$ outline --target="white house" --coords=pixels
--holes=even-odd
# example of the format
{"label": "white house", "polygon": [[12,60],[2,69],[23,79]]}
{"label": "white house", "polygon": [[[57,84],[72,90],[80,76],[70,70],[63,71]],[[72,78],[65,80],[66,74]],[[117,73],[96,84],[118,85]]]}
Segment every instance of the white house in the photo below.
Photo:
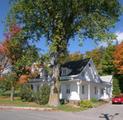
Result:
{"label": "white house", "polygon": [[[111,98],[112,96],[112,75],[106,76],[102,76],[101,78],[98,74],[94,64],[92,60],[92,59],[87,58],[89,59],[84,59],[76,61],[73,61],[66,63],[65,64],[61,66],[61,72],[60,91],[60,99],[64,99],[70,101],[91,100],[89,99],[93,98],[100,99],[104,99],[106,100]],[[34,79],[29,82],[34,90],[37,91],[40,85],[41,87],[44,82],[45,84],[45,81],[49,81],[50,83],[51,79],[50,78],[46,78],[46,76],[40,73],[40,78],[38,79]]]}
{"label": "white house", "polygon": [[93,59],[81,59],[83,60],[69,62],[65,64],[61,67],[61,90],[60,97],[61,99],[65,99],[70,101],[74,101],[87,100],[85,99],[89,100],[92,98],[100,99],[104,99],[106,100],[111,98],[112,96],[112,75],[106,76],[104,76],[100,77],[97,72],[94,64],[92,60]]}

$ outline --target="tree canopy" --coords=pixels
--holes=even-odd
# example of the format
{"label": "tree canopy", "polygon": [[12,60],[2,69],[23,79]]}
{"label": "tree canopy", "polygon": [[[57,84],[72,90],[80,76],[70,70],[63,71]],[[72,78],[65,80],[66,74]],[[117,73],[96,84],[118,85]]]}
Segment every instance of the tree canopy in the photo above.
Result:
{"label": "tree canopy", "polygon": [[114,56],[114,64],[118,72],[118,74],[123,74],[123,42],[121,43],[115,47]]}
{"label": "tree canopy", "polygon": [[120,3],[116,0],[109,1],[105,0],[74,0],[34,0],[36,1],[30,0],[27,1],[23,0],[16,0],[18,1],[13,1],[9,18],[9,22],[12,22],[16,17],[16,22],[21,25],[23,26],[23,28],[29,37],[29,38],[38,39],[43,36],[45,36],[49,42],[51,48],[54,52],[61,51],[59,52],[65,51],[70,38],[74,37],[75,35],[79,33],[81,34],[83,38],[88,38],[86,37],[92,38],[99,41],[104,40],[108,40],[112,38],[112,34],[108,32],[109,28],[113,26],[118,19],[118,18],[120,14],[120,7],[121,9]]}
{"label": "tree canopy", "polygon": [[9,28],[6,34],[5,33],[5,38],[1,44],[0,45],[0,55],[4,57],[3,61],[4,61],[2,65],[0,67],[2,70],[1,69],[0,73],[4,79],[3,79],[5,84],[10,84],[11,88],[11,100],[13,100],[14,90],[18,82],[20,83],[25,82],[27,82],[28,78],[26,76],[25,79],[26,79],[24,82],[24,76],[22,79],[22,75],[27,75],[29,74],[29,70],[28,67],[35,61],[38,56],[37,48],[36,48],[33,46],[28,44],[28,42],[26,38],[23,34],[20,27],[16,25],[12,24]]}
{"label": "tree canopy", "polygon": [[114,56],[113,55],[115,47],[114,45],[110,45],[106,48],[105,48],[103,56],[101,61],[102,67],[102,74],[109,75],[113,74],[115,71],[114,63],[113,62]]}

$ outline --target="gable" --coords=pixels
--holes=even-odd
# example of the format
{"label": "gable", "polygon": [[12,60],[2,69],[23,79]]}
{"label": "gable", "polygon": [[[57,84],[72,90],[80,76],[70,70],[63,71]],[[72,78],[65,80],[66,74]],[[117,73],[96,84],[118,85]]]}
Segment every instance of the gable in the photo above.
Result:
{"label": "gable", "polygon": [[80,78],[81,80],[90,81],[98,83],[102,81],[101,80],[98,74],[94,64],[92,60],[90,60],[82,72],[81,71]]}

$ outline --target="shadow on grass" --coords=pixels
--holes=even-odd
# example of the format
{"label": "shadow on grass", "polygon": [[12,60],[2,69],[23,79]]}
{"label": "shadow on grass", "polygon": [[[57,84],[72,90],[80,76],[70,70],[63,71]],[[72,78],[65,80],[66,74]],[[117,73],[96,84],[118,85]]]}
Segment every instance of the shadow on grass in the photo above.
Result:
{"label": "shadow on grass", "polygon": [[119,113],[114,113],[116,114],[111,115],[107,113],[102,113],[100,117],[99,115],[99,118],[105,118],[105,120],[113,120],[115,116],[119,115]]}

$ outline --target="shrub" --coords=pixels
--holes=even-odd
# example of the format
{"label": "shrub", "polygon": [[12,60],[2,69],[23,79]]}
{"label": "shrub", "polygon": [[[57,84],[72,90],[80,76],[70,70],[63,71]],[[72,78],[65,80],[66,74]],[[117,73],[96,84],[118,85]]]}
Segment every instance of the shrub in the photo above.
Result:
{"label": "shrub", "polygon": [[50,86],[46,84],[45,84],[41,87],[40,87],[39,91],[35,93],[34,94],[34,98],[36,103],[43,105],[48,103],[49,99],[50,91]]}
{"label": "shrub", "polygon": [[0,95],[4,95],[3,94],[6,90],[6,89],[2,83],[1,81],[0,83]]}
{"label": "shrub", "polygon": [[26,85],[22,85],[20,91],[20,96],[22,101],[26,101],[30,102],[33,101],[33,92],[30,85],[24,84]]}
{"label": "shrub", "polygon": [[121,91],[120,90],[119,84],[119,80],[115,78],[113,80],[113,95],[116,96],[116,95],[120,95]]}
{"label": "shrub", "polygon": [[94,103],[98,102],[99,101],[95,98],[91,98],[91,102]]}
{"label": "shrub", "polygon": [[87,108],[92,108],[93,107],[93,103],[89,100],[84,100],[80,102],[80,107]]}
{"label": "shrub", "polygon": [[62,104],[62,106],[65,102],[65,100],[64,99],[60,99],[60,104]]}

